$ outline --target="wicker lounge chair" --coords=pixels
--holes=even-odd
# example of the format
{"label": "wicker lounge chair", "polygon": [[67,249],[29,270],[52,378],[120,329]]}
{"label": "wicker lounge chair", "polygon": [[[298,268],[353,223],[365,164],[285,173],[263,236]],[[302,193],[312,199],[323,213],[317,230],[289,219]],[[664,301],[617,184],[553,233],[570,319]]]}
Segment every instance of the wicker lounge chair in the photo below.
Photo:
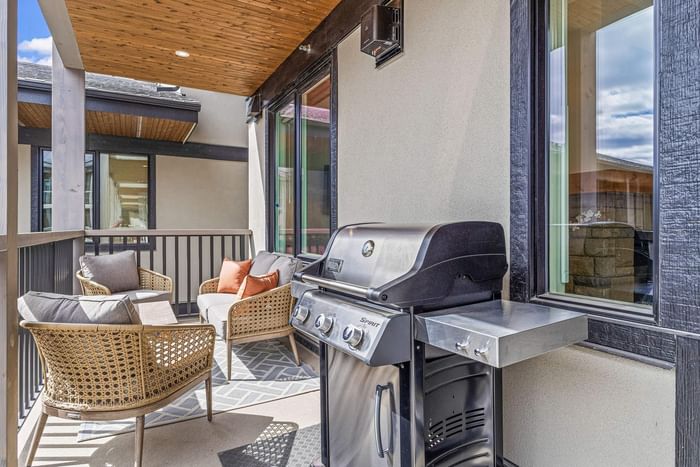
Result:
{"label": "wicker lounge chair", "polygon": [[141,466],[144,435],[144,415],[168,404],[205,381],[206,386],[207,418],[212,421],[211,381],[215,336],[215,329],[209,325],[186,325],[164,326],[76,324],[64,324],[22,321],[21,325],[32,333],[37,344],[42,361],[45,383],[42,399],[42,413],[36,427],[26,466],[32,463],[48,416],[77,420],[113,420],[136,417],[134,466]]}
{"label": "wicker lounge chair", "polygon": [[76,274],[82,290],[83,295],[105,295],[120,294],[128,296],[133,303],[138,303],[160,301],[171,301],[173,286],[172,278],[148,269],[137,266],[136,255],[134,251],[126,251],[110,255],[84,256],[80,258],[81,268]]}
{"label": "wicker lounge chair", "polygon": [[[172,294],[173,286],[173,282],[171,278],[146,268],[138,267],[139,281],[139,285],[142,290],[162,291]],[[80,283],[83,295],[111,295],[112,291],[107,287],[96,282],[91,281],[83,276],[81,271],[77,271],[76,276]],[[133,302],[138,303],[139,301],[132,298]]]}
{"label": "wicker lounge chair", "polygon": [[217,332],[227,343],[227,379],[231,378],[232,345],[260,341],[288,336],[297,366],[301,364],[294,335],[294,328],[289,324],[293,301],[289,280],[299,264],[298,260],[284,256],[261,252],[252,263],[251,274],[260,274],[276,270],[285,270],[280,276],[281,285],[267,292],[244,299],[238,299],[235,294],[217,293],[219,277],[202,282],[199,289],[198,303],[201,321],[214,324]]}

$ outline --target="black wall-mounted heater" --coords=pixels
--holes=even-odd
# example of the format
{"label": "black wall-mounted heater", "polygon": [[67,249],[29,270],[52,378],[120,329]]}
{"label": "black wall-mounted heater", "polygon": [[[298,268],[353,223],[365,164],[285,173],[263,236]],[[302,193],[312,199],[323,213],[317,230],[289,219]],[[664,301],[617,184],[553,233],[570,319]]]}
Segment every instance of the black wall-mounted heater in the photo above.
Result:
{"label": "black wall-mounted heater", "polygon": [[400,12],[399,8],[381,5],[375,5],[363,14],[361,20],[361,51],[376,58],[380,57],[400,45],[399,39],[400,37]]}

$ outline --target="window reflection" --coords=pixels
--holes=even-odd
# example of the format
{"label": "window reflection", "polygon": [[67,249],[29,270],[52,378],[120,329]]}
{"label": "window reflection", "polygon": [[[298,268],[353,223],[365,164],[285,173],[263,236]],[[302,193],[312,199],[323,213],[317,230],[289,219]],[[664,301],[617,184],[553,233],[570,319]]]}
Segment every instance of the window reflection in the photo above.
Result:
{"label": "window reflection", "polygon": [[113,154],[101,153],[99,166],[100,176],[100,226],[104,229],[124,228],[143,229],[148,229],[148,156],[124,154]]}
{"label": "window reflection", "polygon": [[652,1],[631,2],[622,0],[550,0],[549,103],[550,109],[549,132],[549,208],[550,228],[549,291],[641,304],[651,304],[653,300],[652,249],[653,231],[654,51],[654,17]]}
{"label": "window reflection", "polygon": [[302,94],[301,110],[302,136],[301,166],[302,172],[301,248],[303,253],[322,254],[330,237],[330,151],[331,147],[330,134],[330,99],[331,83],[330,76],[326,76]]}
{"label": "window reflection", "polygon": [[295,151],[295,112],[294,103],[291,102],[275,113],[275,156],[276,160],[275,193],[275,240],[275,251],[294,254],[294,245],[295,241],[294,228],[295,204],[295,173],[294,169],[295,163],[294,159]]}

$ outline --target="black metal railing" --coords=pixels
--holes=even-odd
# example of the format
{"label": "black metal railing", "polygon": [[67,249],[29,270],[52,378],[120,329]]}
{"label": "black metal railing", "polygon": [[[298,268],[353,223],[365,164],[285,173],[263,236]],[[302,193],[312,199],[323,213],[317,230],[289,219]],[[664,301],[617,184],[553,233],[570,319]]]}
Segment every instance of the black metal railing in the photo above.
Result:
{"label": "black metal railing", "polygon": [[240,261],[249,258],[254,250],[251,231],[246,229],[223,229],[219,230],[86,230],[85,249],[86,254],[111,254],[119,251],[132,250],[136,252],[138,265],[166,275],[173,279],[173,309],[180,316],[192,315],[198,312],[196,301],[199,286],[203,281],[217,276],[224,257]]}
{"label": "black metal railing", "polygon": [[[41,233],[33,234],[22,234],[18,236],[18,297],[29,291],[35,291],[71,294],[73,290],[74,256],[73,251],[75,239],[82,239],[83,231],[70,232]],[[43,386],[43,376],[40,357],[31,334],[20,327],[18,333],[18,376],[19,406],[18,421],[20,426],[28,415],[39,395]]]}

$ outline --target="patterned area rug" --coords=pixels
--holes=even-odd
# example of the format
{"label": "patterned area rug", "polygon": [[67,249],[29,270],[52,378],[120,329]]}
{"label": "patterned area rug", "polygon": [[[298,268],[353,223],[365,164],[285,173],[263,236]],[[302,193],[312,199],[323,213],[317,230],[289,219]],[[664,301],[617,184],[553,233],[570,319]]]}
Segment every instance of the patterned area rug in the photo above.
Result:
{"label": "patterned area rug", "polygon": [[[234,346],[232,365],[232,380],[226,381],[226,345],[224,341],[217,339],[215,351],[215,365],[213,371],[213,413],[228,411],[318,390],[320,385],[318,376],[310,366],[303,363],[299,367],[294,363],[293,354],[280,342],[275,340],[252,343]],[[168,424],[194,418],[206,416],[206,403],[204,383],[199,388],[181,397],[171,404],[155,412],[146,415],[146,428]],[[134,419],[109,422],[85,422],[81,424],[78,436],[78,442],[128,432],[134,430]]]}
{"label": "patterned area rug", "polygon": [[321,432],[319,424],[299,430],[297,424],[284,422],[275,422],[270,424],[258,438],[253,443],[237,448],[222,452],[218,454],[222,467],[308,467],[320,457]]}

